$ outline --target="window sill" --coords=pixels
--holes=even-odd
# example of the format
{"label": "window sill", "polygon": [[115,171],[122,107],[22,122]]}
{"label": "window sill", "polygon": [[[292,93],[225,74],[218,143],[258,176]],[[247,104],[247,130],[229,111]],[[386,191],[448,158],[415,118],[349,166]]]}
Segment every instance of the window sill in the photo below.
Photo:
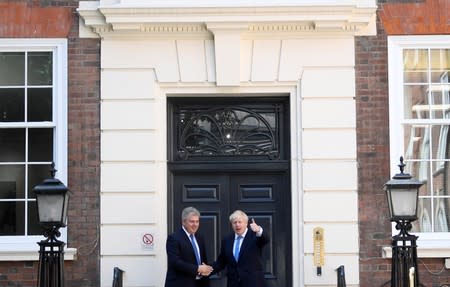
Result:
{"label": "window sill", "polygon": [[[35,250],[28,250],[24,249],[22,250],[0,250],[0,261],[38,261],[39,259],[39,251],[34,249]],[[65,248],[64,251],[64,260],[76,260],[77,258],[77,249],[75,248]]]}
{"label": "window sill", "polygon": [[[417,247],[417,254],[418,258],[450,258],[450,247]],[[392,258],[392,250],[391,246],[384,246],[386,247],[382,247],[382,257],[385,258]]]}

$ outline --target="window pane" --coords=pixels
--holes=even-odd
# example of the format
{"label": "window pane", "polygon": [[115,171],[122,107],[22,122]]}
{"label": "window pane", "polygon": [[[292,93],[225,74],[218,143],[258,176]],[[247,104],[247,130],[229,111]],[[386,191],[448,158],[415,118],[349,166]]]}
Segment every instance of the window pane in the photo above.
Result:
{"label": "window pane", "polygon": [[38,218],[37,203],[34,201],[30,202],[28,202],[28,235],[41,235],[43,232],[39,223]]}
{"label": "window pane", "polygon": [[21,162],[25,161],[25,129],[0,129],[0,162]]}
{"label": "window pane", "polygon": [[448,162],[441,161],[437,161],[432,163],[433,169],[433,191],[434,191],[433,195],[436,196],[440,196],[447,195],[448,193],[448,178],[449,180],[448,171]]}
{"label": "window pane", "polygon": [[450,49],[433,49],[430,51],[431,59],[431,82],[434,83],[441,83],[442,81],[442,77],[444,77],[449,74],[450,68]]}
{"label": "window pane", "polygon": [[412,223],[413,225],[412,232],[432,232],[432,219],[433,215],[431,207],[431,200],[428,198],[419,198],[418,207],[418,220],[417,220]]}
{"label": "window pane", "polygon": [[414,162],[408,162],[406,163],[405,172],[409,174],[423,183],[419,190],[419,196],[429,196],[431,193],[431,182],[429,176],[430,173],[429,168],[429,162],[427,161],[418,161]]}
{"label": "window pane", "polygon": [[434,227],[434,231],[437,232],[449,232],[450,214],[449,212],[450,202],[449,198],[437,198],[434,202],[436,211],[435,209]]}
{"label": "window pane", "polygon": [[416,85],[412,86],[404,86],[404,115],[406,119],[420,119],[429,118],[429,109],[430,109],[428,97],[428,85]]}
{"label": "window pane", "polygon": [[0,86],[4,86],[23,85],[25,84],[25,52],[0,52]]}
{"label": "window pane", "polygon": [[448,96],[448,92],[442,92],[442,88],[441,85],[437,86],[436,85],[434,86],[430,86],[431,91],[430,96],[431,94],[431,117],[440,119],[445,118],[449,118],[450,104]]}
{"label": "window pane", "polygon": [[40,184],[46,179],[50,178],[51,176],[50,169],[51,171],[51,165],[29,165],[28,172],[29,172],[28,177],[29,175],[28,184],[28,194],[29,198],[35,198],[35,192],[34,194],[33,189],[36,185]]}
{"label": "window pane", "polygon": [[20,210],[19,205],[23,205],[23,203],[15,202],[0,202],[0,236],[24,235],[23,232],[19,234],[18,226],[24,226],[23,221],[18,224],[16,223],[20,220],[21,216],[17,214]]}
{"label": "window pane", "polygon": [[20,122],[24,121],[25,110],[24,91],[23,89],[0,89],[0,122]]}
{"label": "window pane", "polygon": [[405,49],[403,54],[404,66],[404,83],[424,83],[428,82],[428,50],[424,49]]}
{"label": "window pane", "polygon": [[[5,199],[15,199],[16,197],[16,182],[14,181],[0,181],[0,200]],[[0,170],[1,172],[1,168],[0,166]]]}
{"label": "window pane", "polygon": [[53,128],[47,128],[33,129],[29,128],[29,146],[28,148],[29,152],[29,156],[28,161],[53,161]]}
{"label": "window pane", "polygon": [[25,184],[25,169],[23,165],[0,165],[0,200],[5,199],[25,199],[24,189],[25,190],[24,182]]}
{"label": "window pane", "polygon": [[28,121],[52,121],[52,88],[32,88],[28,90]]}
{"label": "window pane", "polygon": [[432,159],[446,159],[449,155],[449,141],[448,143],[449,135],[449,126],[447,125],[433,125],[432,128]]}
{"label": "window pane", "polygon": [[28,85],[52,85],[52,52],[28,52]]}
{"label": "window pane", "polygon": [[430,159],[430,131],[429,126],[425,125],[405,125],[404,130],[405,157],[405,159],[411,160],[412,159]]}

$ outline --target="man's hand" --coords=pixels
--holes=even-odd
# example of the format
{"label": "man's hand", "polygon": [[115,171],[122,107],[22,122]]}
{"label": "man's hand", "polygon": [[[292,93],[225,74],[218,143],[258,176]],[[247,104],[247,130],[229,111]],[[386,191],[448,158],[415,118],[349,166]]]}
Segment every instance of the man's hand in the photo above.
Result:
{"label": "man's hand", "polygon": [[252,218],[252,222],[250,223],[250,227],[253,232],[258,233],[261,231],[261,227],[258,225],[256,223],[254,219],[255,218]]}
{"label": "man's hand", "polygon": [[202,264],[198,266],[198,271],[197,271],[199,275],[204,276],[208,276],[212,273],[213,269],[210,265],[205,265],[207,264],[203,263]]}

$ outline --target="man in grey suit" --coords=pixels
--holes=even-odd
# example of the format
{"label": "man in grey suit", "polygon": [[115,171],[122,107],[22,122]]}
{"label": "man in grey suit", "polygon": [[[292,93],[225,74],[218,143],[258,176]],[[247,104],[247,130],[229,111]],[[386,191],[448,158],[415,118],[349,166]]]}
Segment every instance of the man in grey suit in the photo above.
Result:
{"label": "man in grey suit", "polygon": [[165,283],[165,287],[209,287],[209,275],[212,271],[211,266],[205,264],[207,261],[205,242],[202,236],[197,233],[199,225],[200,212],[193,207],[186,207],[182,212],[182,227],[178,230],[168,236],[166,244],[166,249],[168,260],[168,268]]}

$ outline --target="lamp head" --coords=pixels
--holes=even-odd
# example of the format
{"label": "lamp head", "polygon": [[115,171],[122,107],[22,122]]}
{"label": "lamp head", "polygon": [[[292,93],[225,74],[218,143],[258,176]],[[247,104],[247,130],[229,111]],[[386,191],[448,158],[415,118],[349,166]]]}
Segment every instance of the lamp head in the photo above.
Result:
{"label": "lamp head", "polygon": [[69,195],[67,187],[60,181],[54,177],[56,171],[54,168],[54,163],[52,163],[51,178],[46,179],[40,184],[34,187],[33,190],[36,196],[38,211],[38,218],[41,225],[48,228],[55,227],[57,228],[66,226],[67,210]]}
{"label": "lamp head", "polygon": [[400,170],[400,173],[395,175],[392,179],[385,183],[384,188],[387,198],[391,221],[413,221],[417,219],[418,199],[419,188],[424,184],[418,180],[413,178],[410,174],[404,173],[405,164],[403,162],[403,157],[401,157],[399,166]]}

